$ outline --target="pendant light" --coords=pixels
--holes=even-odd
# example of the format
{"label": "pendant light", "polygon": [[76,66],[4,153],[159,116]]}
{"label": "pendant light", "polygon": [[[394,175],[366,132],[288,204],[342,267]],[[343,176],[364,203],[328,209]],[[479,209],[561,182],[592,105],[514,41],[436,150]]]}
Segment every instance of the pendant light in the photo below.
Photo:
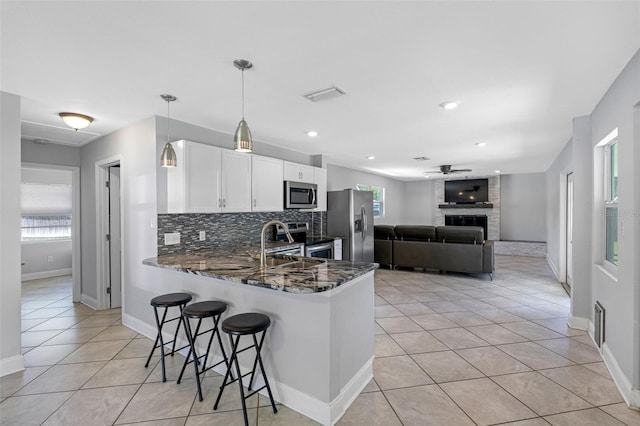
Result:
{"label": "pendant light", "polygon": [[167,141],[162,152],[161,157],[161,167],[177,167],[177,158],[176,153],[172,146],[170,142],[170,119],[169,108],[170,102],[177,100],[175,96],[167,94],[161,94],[161,98],[167,102]]}
{"label": "pendant light", "polygon": [[242,59],[238,59],[233,62],[235,67],[241,70],[242,74],[242,118],[235,132],[234,139],[234,150],[240,152],[252,152],[253,145],[251,132],[244,118],[244,73],[245,69],[249,69],[253,66],[250,61]]}

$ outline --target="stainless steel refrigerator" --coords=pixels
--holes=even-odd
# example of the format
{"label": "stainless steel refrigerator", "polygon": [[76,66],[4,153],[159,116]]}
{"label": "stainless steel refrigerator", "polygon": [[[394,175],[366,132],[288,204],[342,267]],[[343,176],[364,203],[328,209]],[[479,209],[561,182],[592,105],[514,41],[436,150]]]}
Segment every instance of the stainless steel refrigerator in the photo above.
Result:
{"label": "stainless steel refrigerator", "polygon": [[374,259],[374,235],[373,212],[373,193],[369,191],[360,191],[352,189],[347,189],[340,191],[329,191],[327,201],[327,235],[343,237],[343,260],[373,263]]}

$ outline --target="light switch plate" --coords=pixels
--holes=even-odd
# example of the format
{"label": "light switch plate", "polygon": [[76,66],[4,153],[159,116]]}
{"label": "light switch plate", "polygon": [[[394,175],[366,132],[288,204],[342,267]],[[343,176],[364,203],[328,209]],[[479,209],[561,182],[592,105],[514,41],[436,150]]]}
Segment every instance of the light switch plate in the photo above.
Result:
{"label": "light switch plate", "polygon": [[204,231],[199,231],[199,241],[205,241],[206,239],[206,232]]}
{"label": "light switch plate", "polygon": [[180,233],[165,233],[164,236],[164,245],[171,245],[180,244]]}

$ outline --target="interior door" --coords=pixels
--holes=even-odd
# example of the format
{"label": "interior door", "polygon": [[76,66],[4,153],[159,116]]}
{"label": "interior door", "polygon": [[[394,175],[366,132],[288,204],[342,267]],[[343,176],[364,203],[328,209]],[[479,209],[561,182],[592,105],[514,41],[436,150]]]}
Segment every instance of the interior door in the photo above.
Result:
{"label": "interior door", "polygon": [[120,231],[121,227],[120,222],[120,165],[109,167],[109,232],[109,285],[108,289],[110,298],[110,309],[121,307],[122,294],[121,291],[121,235]]}
{"label": "interior door", "polygon": [[567,176],[567,188],[566,211],[567,216],[566,221],[567,226],[566,233],[566,269],[567,273],[566,280],[566,284],[570,287],[572,286],[573,276],[572,263],[572,255],[573,249],[572,245],[573,223],[574,197],[574,188],[573,173],[569,173]]}

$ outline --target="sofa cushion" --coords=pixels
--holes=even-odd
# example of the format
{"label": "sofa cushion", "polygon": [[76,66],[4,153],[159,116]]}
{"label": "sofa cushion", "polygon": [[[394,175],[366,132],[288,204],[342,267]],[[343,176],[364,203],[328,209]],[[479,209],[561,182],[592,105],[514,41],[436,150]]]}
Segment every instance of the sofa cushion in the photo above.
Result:
{"label": "sofa cushion", "polygon": [[397,225],[395,228],[396,238],[400,240],[409,241],[436,241],[436,228],[433,226],[409,225]]}
{"label": "sofa cushion", "polygon": [[484,231],[482,227],[464,226],[440,226],[436,228],[436,238],[438,242],[454,243],[481,244],[484,242]]}
{"label": "sofa cushion", "polygon": [[374,238],[382,240],[391,240],[395,239],[395,227],[392,225],[374,225]]}

